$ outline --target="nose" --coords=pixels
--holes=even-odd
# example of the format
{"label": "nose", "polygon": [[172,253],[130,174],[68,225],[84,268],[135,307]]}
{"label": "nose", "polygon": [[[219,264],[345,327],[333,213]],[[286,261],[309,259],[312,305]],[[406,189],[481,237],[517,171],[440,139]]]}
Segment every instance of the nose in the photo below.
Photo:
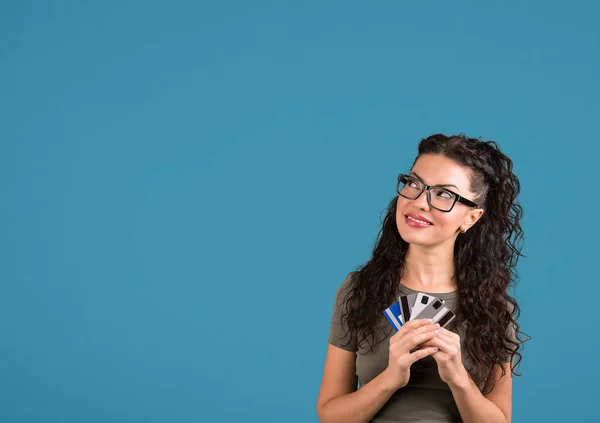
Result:
{"label": "nose", "polygon": [[415,200],[413,200],[415,206],[420,209],[428,211],[430,208],[427,198],[428,191],[424,190]]}

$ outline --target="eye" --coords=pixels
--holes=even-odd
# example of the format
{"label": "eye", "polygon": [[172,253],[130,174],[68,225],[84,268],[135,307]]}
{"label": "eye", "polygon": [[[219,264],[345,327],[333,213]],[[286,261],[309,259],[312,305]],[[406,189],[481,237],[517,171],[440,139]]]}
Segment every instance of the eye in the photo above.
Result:
{"label": "eye", "polygon": [[454,195],[446,190],[440,189],[437,194],[438,197],[445,199],[453,199],[454,197]]}

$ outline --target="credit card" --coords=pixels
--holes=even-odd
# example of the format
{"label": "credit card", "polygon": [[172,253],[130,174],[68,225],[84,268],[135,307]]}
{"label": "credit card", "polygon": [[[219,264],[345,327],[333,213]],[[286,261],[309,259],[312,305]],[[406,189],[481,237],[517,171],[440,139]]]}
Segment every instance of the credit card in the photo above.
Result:
{"label": "credit card", "polygon": [[440,299],[434,298],[436,299],[431,302],[417,315],[413,317],[416,319],[432,319],[434,323],[439,323],[440,327],[444,327],[452,321],[455,317],[454,313],[447,307],[444,304]]}
{"label": "credit card", "polygon": [[417,315],[431,303],[437,298],[431,295],[419,292],[416,297],[414,305],[412,308],[411,313],[410,311],[411,316],[408,320],[414,320]]}
{"label": "credit card", "polygon": [[412,294],[408,295],[403,295],[399,297],[400,308],[402,313],[398,316],[400,321],[404,324],[405,322],[410,320],[411,313],[411,309],[412,309],[417,296],[417,294]]}
{"label": "credit card", "polygon": [[429,294],[420,292],[413,294],[398,296],[398,302],[394,303],[384,311],[386,318],[397,332],[407,321],[419,319],[432,319],[433,323],[438,323],[441,327],[445,327],[455,318],[455,314],[446,305],[444,300]]}
{"label": "credit card", "polygon": [[396,302],[386,309],[384,312],[385,315],[388,320],[396,330],[397,331],[402,327],[403,323],[399,320],[397,316],[400,314],[400,306],[398,302]]}

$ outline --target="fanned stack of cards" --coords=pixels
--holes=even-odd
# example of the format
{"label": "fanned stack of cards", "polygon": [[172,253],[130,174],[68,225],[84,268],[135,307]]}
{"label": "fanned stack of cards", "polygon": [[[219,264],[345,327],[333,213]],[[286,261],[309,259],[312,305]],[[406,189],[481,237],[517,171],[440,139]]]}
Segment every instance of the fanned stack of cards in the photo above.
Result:
{"label": "fanned stack of cards", "polygon": [[418,319],[433,319],[433,323],[438,323],[441,327],[445,327],[455,318],[455,314],[446,306],[444,300],[431,295],[420,292],[413,294],[400,296],[398,301],[385,310],[384,313],[388,320],[397,331],[408,321]]}

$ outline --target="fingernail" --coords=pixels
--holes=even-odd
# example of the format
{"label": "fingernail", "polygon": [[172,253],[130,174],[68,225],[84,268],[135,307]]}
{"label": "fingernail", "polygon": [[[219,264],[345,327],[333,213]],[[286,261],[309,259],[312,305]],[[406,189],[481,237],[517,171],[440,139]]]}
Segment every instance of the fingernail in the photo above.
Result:
{"label": "fingernail", "polygon": [[440,348],[434,347],[433,346],[433,351],[438,351],[439,349]]}

